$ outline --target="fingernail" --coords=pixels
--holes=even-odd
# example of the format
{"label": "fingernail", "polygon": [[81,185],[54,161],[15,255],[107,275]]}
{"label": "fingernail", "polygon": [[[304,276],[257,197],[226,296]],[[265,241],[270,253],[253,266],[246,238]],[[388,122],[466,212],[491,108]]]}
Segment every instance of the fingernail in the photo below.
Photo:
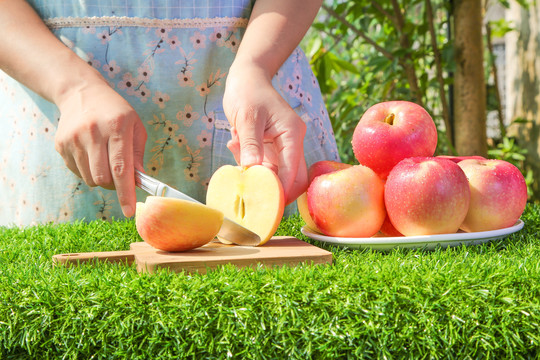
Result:
{"label": "fingernail", "polygon": [[241,165],[243,166],[247,166],[254,165],[258,163],[257,157],[254,154],[250,153],[242,153],[241,156]]}
{"label": "fingernail", "polygon": [[125,217],[131,217],[133,214],[133,208],[129,205],[126,205],[122,206],[122,211]]}

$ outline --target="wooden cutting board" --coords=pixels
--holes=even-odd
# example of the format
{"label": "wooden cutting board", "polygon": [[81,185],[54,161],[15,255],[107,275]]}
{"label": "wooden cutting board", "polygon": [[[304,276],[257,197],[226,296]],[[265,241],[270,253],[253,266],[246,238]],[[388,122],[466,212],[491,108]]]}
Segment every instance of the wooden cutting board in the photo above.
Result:
{"label": "wooden cutting board", "polygon": [[138,271],[152,273],[159,269],[165,268],[175,272],[204,273],[221,265],[232,264],[241,267],[255,267],[260,264],[268,267],[288,265],[297,265],[302,263],[321,264],[332,264],[332,253],[293,237],[277,236],[272,238],[265,244],[258,247],[253,247],[233,245],[226,245],[216,241],[186,252],[167,252],[156,249],[144,242],[135,242],[130,245],[130,250],[124,251],[94,252],[53,255],[54,264],[71,264],[75,265],[90,262],[98,261],[136,263]]}

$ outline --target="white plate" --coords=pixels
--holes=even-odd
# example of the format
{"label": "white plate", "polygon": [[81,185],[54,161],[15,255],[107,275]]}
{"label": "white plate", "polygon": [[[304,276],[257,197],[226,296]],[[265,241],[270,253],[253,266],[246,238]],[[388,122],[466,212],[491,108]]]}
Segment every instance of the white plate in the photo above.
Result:
{"label": "white plate", "polygon": [[443,248],[450,246],[469,245],[475,245],[494,240],[503,238],[522,229],[524,225],[523,220],[518,220],[515,225],[507,228],[489,231],[477,232],[469,233],[461,231],[453,234],[425,235],[420,236],[388,237],[355,238],[326,236],[313,231],[306,226],[302,227],[301,232],[306,236],[315,240],[340,246],[360,249],[361,248],[370,248],[376,250],[389,250],[396,247],[403,248],[420,248],[428,250],[432,250],[439,246]]}

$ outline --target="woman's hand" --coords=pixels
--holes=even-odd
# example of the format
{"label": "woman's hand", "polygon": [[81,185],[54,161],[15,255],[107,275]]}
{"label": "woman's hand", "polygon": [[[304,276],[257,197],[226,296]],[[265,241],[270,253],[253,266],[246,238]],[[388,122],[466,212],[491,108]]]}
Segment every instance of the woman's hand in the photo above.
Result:
{"label": "woman's hand", "polygon": [[0,68],[9,75],[59,107],[61,116],[55,139],[55,148],[62,156],[69,169],[79,176],[90,186],[101,186],[111,189],[115,188],[124,214],[129,217],[134,214],[136,201],[134,175],[134,168],[142,169],[142,162],[146,133],[142,123],[132,107],[118,94],[112,89],[98,72],[56,38],[28,3],[22,0],[2,0],[0,4],[0,32],[2,36],[0,43]]}
{"label": "woman's hand", "polygon": [[104,81],[95,81],[78,88],[69,90],[58,104],[61,116],[55,138],[55,148],[60,153],[69,169],[84,180],[86,184],[92,187],[99,186],[109,189],[116,189],[118,198],[124,215],[128,217],[134,215],[136,200],[135,190],[134,169],[143,170],[143,155],[147,136],[146,131],[138,115],[132,107]]}
{"label": "woman's hand", "polygon": [[252,64],[242,65],[236,63],[231,67],[227,80],[223,102],[225,113],[232,127],[232,140],[227,144],[240,166],[249,166],[257,164],[263,164],[276,172],[281,180],[284,190],[287,204],[293,201],[307,188],[307,172],[303,149],[303,143],[306,127],[302,120],[272,86],[271,80],[265,71]]}
{"label": "woman's hand", "polygon": [[303,143],[306,127],[301,119],[271,85],[271,79],[297,46],[310,26],[321,5],[322,0],[257,0],[255,4],[245,33],[238,49],[235,60],[229,71],[223,101],[225,114],[232,126],[232,139],[228,146],[233,153],[238,163],[243,166],[248,166],[262,163],[276,171],[284,187],[286,203],[294,201],[307,187],[307,173],[303,150]]}

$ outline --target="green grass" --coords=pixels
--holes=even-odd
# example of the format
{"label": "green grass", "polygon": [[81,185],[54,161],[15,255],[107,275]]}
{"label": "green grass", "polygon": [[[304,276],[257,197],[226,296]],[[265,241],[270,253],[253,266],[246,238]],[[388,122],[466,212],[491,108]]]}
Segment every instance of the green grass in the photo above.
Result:
{"label": "green grass", "polygon": [[[305,358],[328,359],[342,358],[433,359],[536,359],[540,354],[540,206],[529,204],[523,216],[525,228],[504,240],[481,245],[432,251],[412,250],[394,250],[387,253],[322,246],[334,253],[333,265],[246,269],[226,266],[205,275],[163,272],[151,275],[137,273],[135,266],[98,263],[76,267],[53,266],[51,258],[56,253],[128,249],[129,243],[139,239],[132,221],[100,222],[40,226],[23,229],[0,228],[0,359],[102,359],[223,358],[248,359]],[[295,217],[282,221],[279,235],[293,235],[318,245],[300,234],[301,219]]]}

